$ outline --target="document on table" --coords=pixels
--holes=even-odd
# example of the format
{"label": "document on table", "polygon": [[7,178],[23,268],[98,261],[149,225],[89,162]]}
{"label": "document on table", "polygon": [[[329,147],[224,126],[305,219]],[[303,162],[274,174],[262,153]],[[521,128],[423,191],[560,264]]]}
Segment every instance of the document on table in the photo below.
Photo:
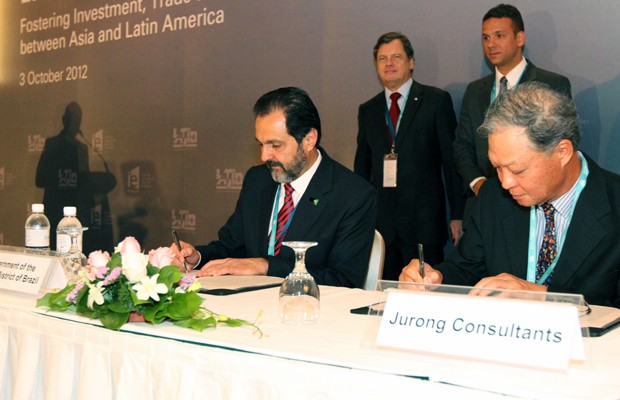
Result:
{"label": "document on table", "polygon": [[197,278],[197,281],[201,283],[202,287],[200,293],[215,295],[226,295],[250,291],[263,289],[280,286],[284,279],[280,277],[264,276],[244,276],[225,275],[221,276],[210,276]]}
{"label": "document on table", "polygon": [[599,306],[595,305],[591,305],[592,312],[579,318],[582,328],[589,328],[590,336],[600,336],[620,325],[620,309],[612,307]]}

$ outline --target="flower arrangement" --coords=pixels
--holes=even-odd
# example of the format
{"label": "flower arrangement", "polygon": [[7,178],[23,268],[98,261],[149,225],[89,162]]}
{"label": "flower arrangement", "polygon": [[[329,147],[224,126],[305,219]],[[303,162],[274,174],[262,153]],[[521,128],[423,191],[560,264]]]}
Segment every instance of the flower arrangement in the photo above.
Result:
{"label": "flower arrangement", "polygon": [[96,251],[89,254],[87,265],[78,272],[76,280],[59,291],[48,293],[37,301],[37,306],[56,311],[74,310],[77,314],[94,319],[99,319],[105,328],[117,330],[130,320],[130,316],[138,314],[148,323],[158,324],[169,319],[175,325],[194,329],[200,331],[210,327],[215,327],[220,323],[230,326],[252,326],[262,337],[262,332],[254,322],[226,317],[202,307],[203,299],[196,292],[202,287],[193,274],[182,274],[178,267],[172,264],[174,253],[169,247],[161,247],[146,254],[142,252],[138,241],[132,237],[127,237],[115,248],[115,252],[111,257],[108,252]]}

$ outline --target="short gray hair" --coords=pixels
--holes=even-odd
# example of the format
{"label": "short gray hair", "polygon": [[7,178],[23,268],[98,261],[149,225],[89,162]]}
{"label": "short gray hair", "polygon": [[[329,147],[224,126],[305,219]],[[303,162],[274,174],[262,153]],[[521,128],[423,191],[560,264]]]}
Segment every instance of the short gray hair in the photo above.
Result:
{"label": "short gray hair", "polygon": [[525,128],[526,133],[536,149],[542,152],[551,152],[562,139],[569,139],[576,151],[580,141],[579,123],[576,109],[571,99],[565,94],[553,90],[546,84],[534,81],[521,84],[499,96],[487,111],[484,122],[478,129],[478,134],[485,139],[500,127],[512,126]]}

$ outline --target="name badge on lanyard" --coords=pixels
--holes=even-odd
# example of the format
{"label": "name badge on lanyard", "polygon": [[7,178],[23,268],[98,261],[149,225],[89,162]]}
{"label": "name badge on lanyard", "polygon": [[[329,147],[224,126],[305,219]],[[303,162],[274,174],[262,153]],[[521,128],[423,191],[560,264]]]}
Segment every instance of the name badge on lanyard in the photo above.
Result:
{"label": "name badge on lanyard", "polygon": [[391,150],[389,154],[385,154],[383,164],[383,187],[389,188],[393,188],[397,187],[397,168],[398,156],[395,151],[395,140],[396,132],[395,128],[392,123],[391,119],[388,112],[386,107],[386,119],[388,127],[388,132],[390,136],[391,142]]}

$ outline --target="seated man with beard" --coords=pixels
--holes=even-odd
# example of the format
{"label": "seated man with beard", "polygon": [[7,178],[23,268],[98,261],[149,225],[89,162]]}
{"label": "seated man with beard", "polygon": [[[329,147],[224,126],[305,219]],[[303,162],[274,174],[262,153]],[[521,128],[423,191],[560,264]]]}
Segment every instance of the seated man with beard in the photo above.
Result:
{"label": "seated man with beard", "polygon": [[171,246],[177,253],[177,263],[182,265],[183,259],[193,268],[200,268],[199,276],[226,275],[265,275],[286,277],[294,268],[294,254],[291,248],[282,245],[282,241],[314,241],[319,243],[306,253],[306,267],[318,284],[361,288],[366,274],[373,240],[376,215],[376,193],[369,183],[329,157],[319,145],[321,134],[320,119],[316,108],[307,93],[297,88],[281,88],[265,94],[255,103],[255,137],[261,147],[261,158],[264,164],[250,168],[246,173],[235,211],[218,233],[219,239],[203,246],[194,246],[181,241],[181,252],[177,251],[176,245]]}

